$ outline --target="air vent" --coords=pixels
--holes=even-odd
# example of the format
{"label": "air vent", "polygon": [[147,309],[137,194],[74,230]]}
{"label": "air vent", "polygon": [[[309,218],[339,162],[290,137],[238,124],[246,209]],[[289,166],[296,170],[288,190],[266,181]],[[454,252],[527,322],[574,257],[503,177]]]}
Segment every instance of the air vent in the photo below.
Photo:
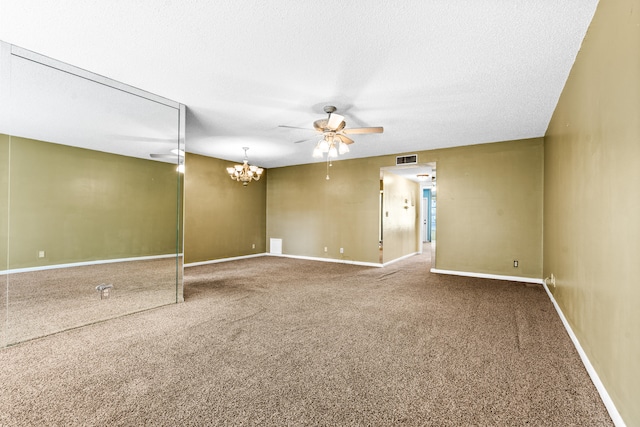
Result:
{"label": "air vent", "polygon": [[397,156],[396,159],[396,165],[398,165],[417,164],[417,154],[412,154],[414,155],[401,156]]}

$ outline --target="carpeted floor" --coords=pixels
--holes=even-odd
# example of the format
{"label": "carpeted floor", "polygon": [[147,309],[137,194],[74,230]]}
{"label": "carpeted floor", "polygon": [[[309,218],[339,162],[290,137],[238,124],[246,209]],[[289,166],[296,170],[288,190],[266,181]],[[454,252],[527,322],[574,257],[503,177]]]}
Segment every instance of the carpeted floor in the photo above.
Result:
{"label": "carpeted floor", "polygon": [[[6,275],[0,275],[0,297],[3,305],[0,310],[5,322],[0,328],[0,346],[13,344],[84,325],[167,304],[176,303],[176,258],[163,258],[158,259],[131,261],[100,264],[18,273],[8,275],[8,287]],[[109,284],[113,286],[108,299],[102,299],[96,289],[96,285]],[[4,303],[8,301],[8,308],[5,312]]]}
{"label": "carpeted floor", "polygon": [[185,302],[102,322],[0,350],[0,425],[74,425],[91,426],[174,425],[283,426],[315,425],[426,426],[609,426],[612,422],[542,286],[429,274],[429,257],[425,253],[381,269],[274,257],[266,257],[188,268],[185,275]]}

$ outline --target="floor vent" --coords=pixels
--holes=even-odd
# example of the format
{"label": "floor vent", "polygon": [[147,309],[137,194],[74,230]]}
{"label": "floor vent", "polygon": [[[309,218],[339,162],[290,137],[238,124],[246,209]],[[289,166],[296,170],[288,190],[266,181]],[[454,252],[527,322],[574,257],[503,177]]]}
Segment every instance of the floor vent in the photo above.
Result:
{"label": "floor vent", "polygon": [[278,255],[282,254],[282,239],[274,238],[270,238],[270,253],[273,254],[278,254]]}
{"label": "floor vent", "polygon": [[412,154],[414,155],[398,156],[396,158],[396,166],[401,165],[413,164],[417,164],[417,154]]}

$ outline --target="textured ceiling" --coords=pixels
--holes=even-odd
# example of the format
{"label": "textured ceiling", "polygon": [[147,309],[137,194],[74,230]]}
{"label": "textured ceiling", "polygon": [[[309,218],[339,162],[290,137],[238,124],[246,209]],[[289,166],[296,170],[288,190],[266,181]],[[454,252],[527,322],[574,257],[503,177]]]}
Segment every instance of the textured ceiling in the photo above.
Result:
{"label": "textured ceiling", "polygon": [[0,0],[0,39],[188,105],[186,151],[236,161],[243,157],[242,147],[248,146],[250,162],[267,168],[317,161],[310,156],[316,139],[313,131],[278,128],[278,124],[311,128],[313,121],[325,117],[323,105],[335,105],[350,127],[385,126],[383,135],[353,135],[356,142],[344,159],[543,136],[596,7],[597,0],[475,1],[294,1],[166,0],[162,1]]}

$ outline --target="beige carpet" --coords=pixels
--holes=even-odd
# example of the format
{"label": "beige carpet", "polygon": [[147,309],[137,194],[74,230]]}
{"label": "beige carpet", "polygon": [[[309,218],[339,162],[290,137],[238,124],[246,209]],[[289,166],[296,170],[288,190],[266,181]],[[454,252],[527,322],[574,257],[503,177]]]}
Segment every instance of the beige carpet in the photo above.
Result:
{"label": "beige carpet", "polygon": [[[7,275],[0,275],[2,310],[4,323],[1,328],[0,347],[6,342],[9,345],[84,325],[167,304],[176,303],[176,258],[171,258],[155,259],[99,264],[11,274],[8,278],[9,282],[6,287]],[[101,284],[109,284],[113,286],[108,299],[102,299],[95,287]],[[3,306],[8,300],[8,310]]]}
{"label": "beige carpet", "polygon": [[413,426],[604,426],[613,425],[542,286],[429,274],[428,256],[423,254],[381,269],[271,257],[264,257],[186,269],[185,303],[167,306],[46,337],[0,351],[0,425],[97,425],[112,426],[157,425],[298,426],[302,425]]}

